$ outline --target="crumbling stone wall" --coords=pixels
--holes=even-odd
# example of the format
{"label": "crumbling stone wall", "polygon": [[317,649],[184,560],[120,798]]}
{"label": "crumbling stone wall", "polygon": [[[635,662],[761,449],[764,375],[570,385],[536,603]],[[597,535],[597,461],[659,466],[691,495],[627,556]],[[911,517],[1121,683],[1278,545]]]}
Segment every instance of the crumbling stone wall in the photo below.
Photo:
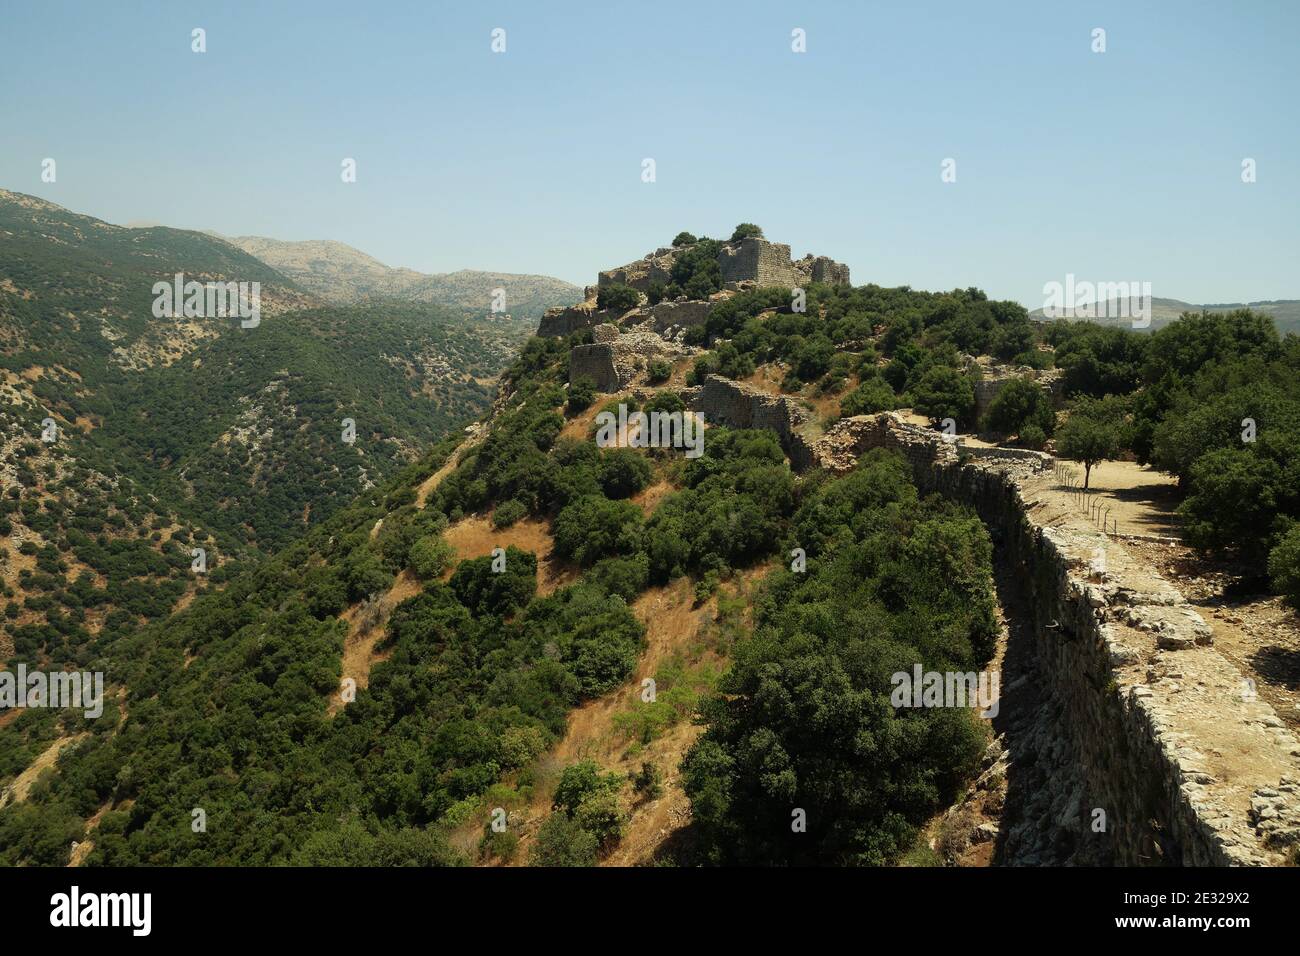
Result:
{"label": "crumbling stone wall", "polygon": [[610,392],[622,391],[643,378],[651,360],[661,358],[671,361],[685,355],[693,354],[697,350],[666,339],[652,332],[622,332],[617,326],[606,323],[593,328],[594,343],[573,348],[570,354],[570,383],[581,377],[591,378],[599,391]]}
{"label": "crumbling stone wall", "polygon": [[571,384],[580,378],[589,378],[595,382],[597,390],[604,392],[615,392],[620,390],[620,374],[615,362],[614,348],[609,342],[575,346],[571,351],[569,380]]}
{"label": "crumbling stone wall", "polygon": [[699,390],[691,396],[690,408],[703,414],[706,424],[720,423],[736,428],[756,428],[769,429],[775,432],[782,447],[793,460],[796,456],[807,457],[808,443],[796,430],[811,417],[799,404],[785,397],[772,395],[759,389],[716,375],[709,375]]}
{"label": "crumbling stone wall", "polygon": [[649,308],[648,313],[654,331],[661,334],[677,328],[690,328],[704,325],[715,303],[710,301],[683,301],[681,302],[661,302]]}
{"label": "crumbling stone wall", "polygon": [[540,337],[563,337],[586,328],[592,327],[603,322],[611,321],[614,316],[610,310],[601,310],[596,307],[594,302],[585,302],[574,306],[549,308],[545,311],[536,334]]}
{"label": "crumbling stone wall", "polygon": [[1051,399],[1054,406],[1059,407],[1065,402],[1064,381],[1058,369],[1039,371],[1026,367],[999,366],[993,369],[985,369],[983,378],[974,383],[975,411],[977,418],[982,418],[1002,389],[1011,381],[1018,378],[1029,377],[1042,387]]}
{"label": "crumbling stone wall", "polygon": [[781,286],[792,287],[797,285],[795,271],[791,262],[789,245],[769,242],[759,237],[748,237],[737,242],[724,245],[719,254],[719,263],[724,282],[754,281],[761,286]]}
{"label": "crumbling stone wall", "polygon": [[[969,461],[940,436],[886,413],[844,420],[817,445],[815,460],[837,470],[870,447],[897,448],[908,458],[922,492],[938,491],[973,506],[990,529],[1025,590],[1033,616],[1035,673],[1046,683],[1048,708],[1059,715],[1035,760],[1048,765],[1034,797],[1046,820],[1020,820],[1005,838],[1009,846],[1044,839],[1027,831],[1047,827],[1049,845],[1067,843],[1084,859],[1121,865],[1278,865],[1300,838],[1300,743],[1265,702],[1243,692],[1243,674],[1211,646],[1211,629],[1172,584],[1128,558],[1121,545],[1103,534],[1037,524],[1023,488],[1051,465],[1051,457],[1032,453],[998,461]],[[1091,831],[1097,808],[1106,812],[1105,834]],[[1107,556],[1104,568],[1096,564],[1097,553]]]}
{"label": "crumbling stone wall", "polygon": [[652,283],[657,282],[665,284],[671,282],[671,271],[679,250],[669,247],[657,250],[634,262],[612,269],[600,272],[598,276],[598,287],[612,285],[626,285],[643,292],[647,291]]}
{"label": "crumbling stone wall", "polygon": [[837,262],[825,256],[814,256],[810,254],[793,264],[801,285],[810,282],[822,283],[832,285],[851,285],[848,265]]}

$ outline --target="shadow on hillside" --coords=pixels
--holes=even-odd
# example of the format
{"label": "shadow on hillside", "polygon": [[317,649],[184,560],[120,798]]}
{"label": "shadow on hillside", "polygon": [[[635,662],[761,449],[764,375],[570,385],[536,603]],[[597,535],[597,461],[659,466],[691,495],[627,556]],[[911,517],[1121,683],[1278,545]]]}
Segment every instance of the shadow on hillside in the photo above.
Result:
{"label": "shadow on hillside", "polygon": [[1249,660],[1253,667],[1268,683],[1283,686],[1292,691],[1300,690],[1300,650],[1274,645],[1262,648],[1250,656]]}

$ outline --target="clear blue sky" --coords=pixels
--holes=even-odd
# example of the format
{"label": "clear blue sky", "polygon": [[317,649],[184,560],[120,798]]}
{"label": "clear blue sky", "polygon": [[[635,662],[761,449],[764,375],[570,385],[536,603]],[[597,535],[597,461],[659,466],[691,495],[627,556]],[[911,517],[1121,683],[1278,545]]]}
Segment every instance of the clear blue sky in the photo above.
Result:
{"label": "clear blue sky", "polygon": [[[1300,2],[939,3],[688,2],[508,3],[4,2],[0,22],[0,184],[118,223],[142,221],[288,239],[331,238],[350,243],[387,263],[433,272],[470,268],[551,274],[580,284],[687,231],[725,237],[739,220],[760,223],[770,238],[848,262],[855,281],[941,290],[972,285],[1037,306],[1045,283],[1072,273],[1084,280],[1150,280],[1155,295],[1205,302],[1300,297],[1300,80]],[[39,181],[44,156],[58,160],[58,183]],[[358,160],[358,183],[340,182],[342,158]],[[207,29],[208,53],[191,53],[190,30]],[[492,28],[507,30],[507,53],[489,51]],[[806,29],[808,53],[791,53],[790,31]],[[1242,158],[1257,160],[1258,182],[1240,182]],[[1092,28],[1107,30],[1107,53],[1091,52]],[[640,182],[644,157],[657,160],[657,183]],[[940,162],[957,160],[957,183],[941,183]]]}

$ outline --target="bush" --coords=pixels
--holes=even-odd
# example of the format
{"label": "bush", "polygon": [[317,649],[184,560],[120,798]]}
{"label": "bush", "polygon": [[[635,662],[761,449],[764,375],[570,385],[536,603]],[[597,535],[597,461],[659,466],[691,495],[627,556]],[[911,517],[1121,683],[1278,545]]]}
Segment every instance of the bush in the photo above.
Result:
{"label": "bush", "polygon": [[527,508],[517,500],[511,499],[497,506],[492,517],[492,523],[495,528],[500,529],[509,527],[526,516]]}
{"label": "bush", "polygon": [[541,826],[530,854],[530,865],[548,867],[583,867],[596,865],[599,846],[597,837],[584,829],[566,814],[557,812],[551,814]]}
{"label": "bush", "polygon": [[1258,571],[1267,563],[1278,516],[1278,498],[1287,492],[1285,474],[1275,461],[1244,449],[1222,448],[1205,453],[1192,467],[1190,486],[1191,492],[1177,510],[1186,519],[1185,537],[1192,546],[1206,551],[1227,550]]}
{"label": "bush", "polygon": [[571,415],[579,413],[589,408],[594,401],[597,393],[596,382],[588,377],[579,377],[572,382],[569,387],[567,401],[567,408]]}
{"label": "bush", "polygon": [[694,235],[688,232],[684,231],[679,233],[672,241],[671,245],[676,248],[692,245],[698,241]]}
{"label": "bush", "polygon": [[584,565],[592,564],[603,557],[621,554],[632,554],[640,549],[640,533],[643,520],[641,509],[633,504],[621,501],[616,502],[599,495],[588,495],[577,499],[565,507],[554,520],[553,529],[556,553]]}
{"label": "bush", "polygon": [[662,795],[663,790],[662,779],[662,774],[657,765],[649,762],[643,762],[639,772],[629,774],[635,792],[644,799],[655,799]]}
{"label": "bush", "polygon": [[1026,378],[1017,378],[1005,384],[993,399],[985,418],[985,428],[1006,434],[1020,434],[1028,427],[1033,426],[1046,437],[1053,433],[1055,422],[1055,415],[1048,395],[1038,384]]}
{"label": "bush", "polygon": [[652,469],[648,460],[642,455],[631,449],[611,449],[602,454],[599,465],[599,481],[606,496],[612,499],[625,499],[642,490],[649,482],[652,476]]}
{"label": "bush", "polygon": [[763,230],[758,225],[751,223],[740,223],[734,230],[730,240],[732,242],[736,242],[749,237],[763,237]]}
{"label": "bush", "polygon": [[1020,443],[1028,448],[1037,450],[1042,449],[1047,439],[1047,435],[1039,426],[1031,424],[1026,426],[1021,430],[1019,435]]}
{"label": "bush", "polygon": [[1293,607],[1300,608],[1300,523],[1291,527],[1269,554],[1268,571],[1273,588],[1285,597]]}
{"label": "bush", "polygon": [[650,361],[648,368],[648,380],[650,384],[659,384],[666,381],[670,378],[672,372],[672,368],[670,364],[662,360],[655,359]]}
{"label": "bush", "polygon": [[413,572],[424,581],[440,577],[454,556],[454,549],[440,535],[427,535],[417,540],[409,551],[409,563]]}
{"label": "bush", "polygon": [[570,816],[581,828],[594,836],[599,846],[605,848],[618,840],[623,833],[627,817],[619,802],[622,780],[616,773],[604,774],[592,760],[584,760],[565,769],[554,794],[553,808]]}
{"label": "bush", "polygon": [[936,366],[927,370],[912,391],[914,409],[919,413],[927,416],[937,422],[949,417],[961,425],[969,422],[975,404],[973,387],[969,379],[959,370],[950,366]]}
{"label": "bush", "polygon": [[845,417],[875,413],[889,410],[899,407],[899,399],[888,383],[879,378],[869,378],[860,384],[840,401],[840,414]]}
{"label": "bush", "polygon": [[459,602],[477,614],[508,615],[528,604],[536,592],[537,561],[533,553],[510,546],[505,550],[505,571],[498,572],[491,569],[496,559],[490,556],[464,561],[459,564],[449,583]]}
{"label": "bush", "polygon": [[619,284],[613,284],[599,287],[597,295],[597,304],[599,308],[624,311],[634,308],[640,304],[640,293],[627,285]]}

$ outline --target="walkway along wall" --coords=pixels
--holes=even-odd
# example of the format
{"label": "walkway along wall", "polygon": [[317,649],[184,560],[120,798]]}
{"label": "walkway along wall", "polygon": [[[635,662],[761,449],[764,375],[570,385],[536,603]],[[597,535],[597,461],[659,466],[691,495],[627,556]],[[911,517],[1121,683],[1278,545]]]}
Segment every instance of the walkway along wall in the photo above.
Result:
{"label": "walkway along wall", "polygon": [[906,456],[922,493],[939,492],[971,506],[988,526],[1003,560],[1011,562],[1027,596],[1037,676],[1060,715],[1057,746],[1064,747],[1075,810],[1060,825],[1074,841],[1096,840],[1097,850],[1080,857],[1123,865],[1279,865],[1300,841],[1300,743],[1266,702],[1257,698],[1241,672],[1212,646],[1212,630],[1172,584],[1132,558],[1119,542],[1099,532],[1054,525],[1035,505],[1034,493],[1052,485],[1049,455],[968,457],[936,432],[910,425],[892,413],[844,419],[815,442],[801,434],[793,403],[715,376],[690,397],[709,422],[774,429],[797,471],[811,466],[846,472],[868,448],[887,447]]}

